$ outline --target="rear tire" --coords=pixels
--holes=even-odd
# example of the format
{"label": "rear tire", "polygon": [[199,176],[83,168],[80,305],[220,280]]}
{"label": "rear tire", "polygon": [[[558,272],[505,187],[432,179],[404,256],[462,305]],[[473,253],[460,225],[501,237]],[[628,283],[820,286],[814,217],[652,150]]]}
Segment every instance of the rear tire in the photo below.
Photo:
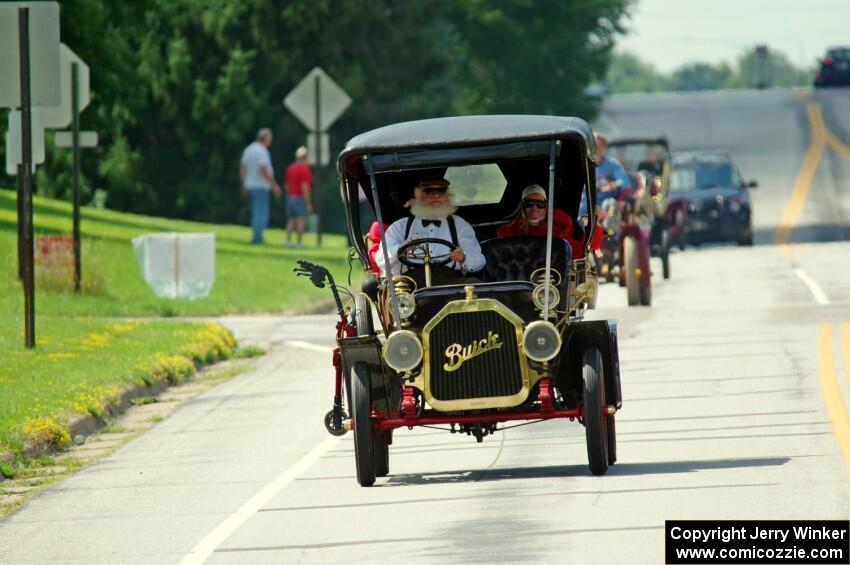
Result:
{"label": "rear tire", "polygon": [[665,229],[661,234],[660,255],[662,262],[662,267],[663,279],[668,280],[670,277],[670,255],[671,239],[672,237],[669,229]]}
{"label": "rear tire", "polygon": [[385,435],[391,432],[385,432],[379,431],[373,435],[373,460],[376,477],[386,477],[389,473],[389,453],[387,439]]}
{"label": "rear tire", "polygon": [[748,231],[742,236],[738,238],[737,243],[740,246],[753,246],[753,236],[752,231]]}
{"label": "rear tire", "polygon": [[677,228],[677,243],[680,251],[684,251],[686,247],[685,223],[684,214],[681,210],[677,210],[674,216],[674,221]]}
{"label": "rear tire", "polygon": [[609,467],[617,462],[616,447],[616,433],[615,414],[606,415],[607,446],[608,454],[608,461]]}
{"label": "rear tire", "polygon": [[640,293],[640,306],[651,306],[651,298],[652,294],[651,289],[651,283],[647,282],[646,286],[641,285],[639,295]]}
{"label": "rear tire", "polygon": [[357,478],[359,484],[364,487],[371,486],[375,483],[376,474],[374,457],[375,449],[371,418],[371,386],[368,367],[365,363],[355,363],[352,372],[352,399],[351,403],[352,419],[354,430],[355,458]]}
{"label": "rear tire", "polygon": [[625,285],[627,289],[628,305],[633,306],[639,305],[641,301],[640,290],[640,280],[636,273],[639,264],[638,259],[638,247],[634,237],[628,235],[623,242],[624,264],[622,276],[625,280]]}
{"label": "rear tire", "polygon": [[604,384],[602,372],[603,363],[601,354],[598,349],[592,348],[585,351],[583,357],[583,376],[584,388],[583,405],[589,468],[594,475],[604,475],[608,469],[610,458],[610,454],[608,450],[609,440],[609,433],[607,429],[607,415],[602,414],[605,404]]}

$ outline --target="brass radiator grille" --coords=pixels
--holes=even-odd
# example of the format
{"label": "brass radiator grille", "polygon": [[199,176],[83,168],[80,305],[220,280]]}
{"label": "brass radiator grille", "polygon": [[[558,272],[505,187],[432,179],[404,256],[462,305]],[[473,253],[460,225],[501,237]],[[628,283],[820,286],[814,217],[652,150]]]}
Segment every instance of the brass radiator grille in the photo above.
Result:
{"label": "brass radiator grille", "polygon": [[429,333],[429,352],[430,392],[433,397],[442,401],[479,398],[510,396],[521,392],[523,385],[515,327],[511,322],[495,311],[484,311],[451,313],[444,317]]}

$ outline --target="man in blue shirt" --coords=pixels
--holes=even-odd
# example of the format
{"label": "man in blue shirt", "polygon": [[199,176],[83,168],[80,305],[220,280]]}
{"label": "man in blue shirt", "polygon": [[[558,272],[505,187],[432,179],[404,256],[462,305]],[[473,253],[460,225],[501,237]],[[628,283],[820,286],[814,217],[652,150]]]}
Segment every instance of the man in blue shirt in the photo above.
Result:
{"label": "man in blue shirt", "polygon": [[[604,201],[612,198],[617,199],[621,189],[630,187],[630,180],[623,166],[618,160],[607,156],[607,138],[602,134],[595,131],[594,136],[596,147],[597,164],[596,171],[596,203],[597,209],[601,209]],[[580,215],[587,214],[586,194],[583,193],[579,211]]]}
{"label": "man in blue shirt", "polygon": [[597,154],[596,183],[597,190],[596,197],[596,204],[601,208],[604,201],[611,198],[618,198],[621,189],[630,187],[630,183],[629,178],[622,164],[617,160],[606,155],[607,151],[607,140],[604,135],[598,133],[594,133]]}

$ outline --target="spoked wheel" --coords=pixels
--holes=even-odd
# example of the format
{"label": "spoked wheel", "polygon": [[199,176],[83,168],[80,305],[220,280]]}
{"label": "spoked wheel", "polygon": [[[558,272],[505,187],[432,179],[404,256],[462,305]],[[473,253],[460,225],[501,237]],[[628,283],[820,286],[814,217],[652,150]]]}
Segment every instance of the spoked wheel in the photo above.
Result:
{"label": "spoked wheel", "polygon": [[663,277],[665,280],[670,278],[670,249],[672,236],[669,229],[664,229],[661,234],[660,257],[661,257],[663,270]]}
{"label": "spoked wheel", "polygon": [[630,236],[625,238],[623,245],[624,261],[623,274],[620,275],[625,277],[625,285],[627,289],[628,303],[629,306],[635,306],[640,304],[640,280],[636,273],[639,265],[638,258],[638,250],[637,243],[634,237]]}
{"label": "spoked wheel", "polygon": [[358,482],[362,487],[371,486],[375,483],[376,473],[374,455],[376,448],[374,444],[374,434],[372,430],[371,411],[371,387],[368,366],[364,363],[354,363],[352,375],[352,393],[351,406],[354,437],[356,469]]}
{"label": "spoked wheel", "polygon": [[607,428],[608,416],[602,413],[605,403],[604,384],[602,370],[602,357],[598,349],[593,348],[585,351],[583,356],[584,406],[584,422],[586,430],[586,441],[590,471],[595,475],[602,475],[606,473],[611,459],[611,455],[608,450],[609,440],[609,432]]}

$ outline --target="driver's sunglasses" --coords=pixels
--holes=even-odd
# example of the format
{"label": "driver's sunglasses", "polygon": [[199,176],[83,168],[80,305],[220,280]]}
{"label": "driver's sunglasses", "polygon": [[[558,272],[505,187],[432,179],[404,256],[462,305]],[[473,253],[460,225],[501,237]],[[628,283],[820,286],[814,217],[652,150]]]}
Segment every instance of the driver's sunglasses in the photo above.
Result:
{"label": "driver's sunglasses", "polygon": [[447,193],[447,188],[439,186],[434,186],[430,187],[426,187],[422,189],[422,192],[427,195],[441,194],[440,195]]}
{"label": "driver's sunglasses", "polygon": [[522,207],[527,208],[536,207],[540,209],[545,209],[547,206],[547,202],[544,200],[530,199],[526,199],[522,201]]}

